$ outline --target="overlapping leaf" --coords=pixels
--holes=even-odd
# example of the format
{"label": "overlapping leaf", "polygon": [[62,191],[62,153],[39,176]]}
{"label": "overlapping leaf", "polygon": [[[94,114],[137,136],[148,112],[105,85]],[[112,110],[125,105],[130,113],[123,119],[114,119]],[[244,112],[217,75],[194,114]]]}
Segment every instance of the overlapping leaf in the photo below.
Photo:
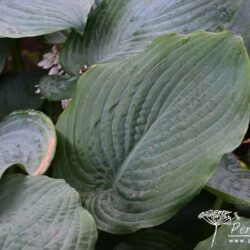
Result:
{"label": "overlapping leaf", "polygon": [[140,232],[139,232],[131,237],[127,242],[124,242],[115,247],[114,250],[181,250],[185,249],[186,250],[191,249],[182,239],[173,235],[169,233],[158,230],[154,230],[152,230],[154,229],[148,230]]}
{"label": "overlapping leaf", "polygon": [[250,1],[248,0],[243,0],[239,10],[236,15],[230,28],[234,33],[241,35],[244,39],[244,40],[249,53],[250,51],[250,34],[249,30],[250,26],[250,18],[249,14],[250,8]]}
{"label": "overlapping leaf", "polygon": [[86,20],[94,0],[73,0],[69,1],[65,0],[26,0],[22,1],[18,0],[1,0],[0,3],[1,21],[0,32],[0,36],[7,37],[11,37],[15,38],[20,37],[34,36],[51,33],[60,30],[64,30],[70,28],[74,28],[82,33],[84,29]]}
{"label": "overlapping leaf", "polygon": [[7,115],[16,110],[32,109],[36,109],[40,107],[44,101],[43,101],[39,95],[35,94],[36,89],[34,85],[37,85],[44,74],[44,71],[39,71],[35,72],[29,72],[16,75],[8,75],[0,77],[0,121]]}
{"label": "overlapping leaf", "polygon": [[241,217],[239,221],[235,221],[230,224],[232,225],[222,225],[219,229],[216,235],[215,242],[213,246],[213,248],[211,248],[212,236],[197,245],[194,250],[208,250],[206,249],[221,250],[225,249],[230,250],[237,250],[235,249],[243,250],[247,250],[249,249],[249,245],[248,240],[250,238],[250,234],[249,230],[246,229],[249,228],[250,223],[250,219],[245,218]]}
{"label": "overlapping leaf", "polygon": [[87,198],[86,206],[93,215],[100,229],[115,233],[125,233],[159,224],[170,218],[184,205],[201,190],[214,173],[223,154],[233,150],[241,142],[248,125],[250,93],[249,85],[250,77],[249,59],[241,38],[228,32],[218,33],[197,32],[187,36],[172,34],[160,37],[141,54],[129,60],[102,64],[91,68],[79,80],[73,101],[63,113],[57,125],[59,139],[58,152],[54,166],[55,176],[63,177]]}
{"label": "overlapping leaf", "polygon": [[74,74],[78,74],[80,68],[84,65],[92,65],[96,63],[130,57],[140,52],[156,38],[160,35],[172,32],[189,33],[198,30],[202,30],[215,31],[220,30],[228,26],[232,20],[236,11],[242,1],[228,0],[174,0],[170,1],[162,0],[104,0],[90,17],[83,37],[76,33],[71,35],[66,45],[60,61],[68,73]]}
{"label": "overlapping leaf", "polygon": [[31,250],[46,249],[57,249],[94,250],[94,247],[97,235],[94,221],[90,214],[82,208],[78,193],[61,180],[54,180],[44,176],[40,177],[30,177],[22,175],[7,175],[1,179],[0,184],[0,249],[27,249]]}
{"label": "overlapping leaf", "polygon": [[40,112],[31,110],[25,111],[18,111],[11,114],[4,119],[0,124],[0,178],[8,167],[17,164],[26,170],[30,175],[41,175],[46,171],[50,164],[52,159],[53,159],[56,145],[56,138],[54,126],[51,120],[46,116]]}
{"label": "overlapping leaf", "polygon": [[232,153],[224,156],[221,162],[220,166],[215,174],[209,181],[207,185],[207,189],[214,194],[220,198],[229,202],[239,204],[250,205],[250,171],[247,169],[242,169],[236,157]]}
{"label": "overlapping leaf", "polygon": [[62,44],[66,41],[68,36],[69,36],[70,32],[70,30],[61,30],[63,31],[59,31],[49,34],[48,34],[44,36],[45,38],[46,43],[55,45],[56,44]]}

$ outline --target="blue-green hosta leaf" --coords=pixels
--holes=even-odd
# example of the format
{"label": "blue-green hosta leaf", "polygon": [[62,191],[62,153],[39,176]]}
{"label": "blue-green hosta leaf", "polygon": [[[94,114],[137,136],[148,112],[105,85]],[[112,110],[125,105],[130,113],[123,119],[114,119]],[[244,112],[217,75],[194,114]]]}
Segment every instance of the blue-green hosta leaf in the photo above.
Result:
{"label": "blue-green hosta leaf", "polygon": [[80,68],[84,65],[92,65],[98,62],[102,62],[130,57],[140,52],[157,37],[171,32],[188,33],[199,30],[217,31],[229,25],[241,1],[229,0],[174,0],[170,1],[162,0],[103,0],[94,13],[90,17],[83,37],[76,33],[72,34],[67,43],[61,58],[61,62],[68,73],[74,74],[78,74]]}
{"label": "blue-green hosta leaf", "polygon": [[163,231],[153,229],[149,230],[141,231],[135,234],[127,241],[120,244],[113,249],[115,250],[181,250],[185,249],[186,250],[191,249],[182,239],[171,234]]}
{"label": "blue-green hosta leaf", "polygon": [[63,177],[84,196],[87,196],[86,206],[93,215],[100,229],[114,233],[125,233],[160,224],[171,217],[203,188],[214,173],[222,155],[231,151],[240,144],[248,125],[250,94],[250,68],[249,59],[241,38],[228,32],[216,33],[197,32],[187,36],[172,34],[160,37],[143,52],[132,59],[101,64],[90,68],[79,80],[73,100],[63,113],[58,122],[57,127],[59,139],[58,152],[54,166],[55,176]]}
{"label": "blue-green hosta leaf", "polygon": [[50,76],[46,76],[40,81],[39,86],[40,91],[43,96],[47,99],[51,101],[57,101],[70,98],[72,97],[75,90],[77,81],[79,78],[78,76],[74,77],[63,76],[59,75],[48,75]]}
{"label": "blue-green hosta leaf", "polygon": [[243,169],[240,165],[236,157],[232,154],[228,154],[223,157],[221,161],[220,166],[215,174],[209,181],[207,185],[207,189],[212,193],[222,199],[232,203],[248,205],[250,206],[250,171],[247,169]]}
{"label": "blue-green hosta leaf", "polygon": [[63,249],[67,250],[71,249],[80,250],[94,250],[94,247],[97,235],[94,221],[90,214],[82,208],[78,193],[62,180],[56,180],[43,176],[39,177],[35,177],[20,175],[7,175],[0,180],[0,249],[13,249],[11,250],[24,249],[34,250],[43,249]]}
{"label": "blue-green hosta leaf", "polygon": [[231,26],[231,30],[235,33],[241,35],[244,39],[244,40],[249,53],[250,51],[250,18],[249,14],[250,10],[250,0],[243,0],[240,8],[235,17],[233,22]]}
{"label": "blue-green hosta leaf", "polygon": [[56,138],[54,126],[51,120],[41,112],[30,110],[25,111],[16,111],[5,118],[0,124],[0,178],[5,170],[9,167],[16,164],[20,165],[25,168],[26,172],[32,175],[41,175],[47,170],[54,156],[56,144]]}
{"label": "blue-green hosta leaf", "polygon": [[36,36],[44,34],[52,33],[56,31],[74,28],[80,32],[83,33],[87,16],[95,0],[70,0],[72,1],[64,0],[26,0],[22,1],[18,0],[1,0],[0,3],[1,21],[0,32],[0,36],[16,38],[21,37]]}
{"label": "blue-green hosta leaf", "polygon": [[36,109],[40,107],[44,102],[39,95],[35,94],[36,89],[34,85],[37,85],[44,74],[44,71],[39,71],[35,72],[29,72],[16,75],[8,75],[0,77],[0,121],[7,115],[16,110],[32,109]]}
{"label": "blue-green hosta leaf", "polygon": [[[250,238],[250,219],[245,218],[241,217],[240,220],[235,221],[230,224],[232,225],[222,225],[218,230],[216,234],[215,241],[213,246],[211,249],[211,246],[213,235],[207,239],[201,242],[196,246],[194,250],[206,250],[210,249],[215,250],[225,250],[223,249],[230,250],[249,250],[249,244],[248,242]],[[236,237],[237,235],[242,235],[237,237]],[[232,236],[232,235],[236,235],[236,236]]]}
{"label": "blue-green hosta leaf", "polygon": [[6,60],[8,56],[10,48],[11,48],[13,44],[13,40],[5,38],[0,38],[0,73],[2,72],[5,66]]}

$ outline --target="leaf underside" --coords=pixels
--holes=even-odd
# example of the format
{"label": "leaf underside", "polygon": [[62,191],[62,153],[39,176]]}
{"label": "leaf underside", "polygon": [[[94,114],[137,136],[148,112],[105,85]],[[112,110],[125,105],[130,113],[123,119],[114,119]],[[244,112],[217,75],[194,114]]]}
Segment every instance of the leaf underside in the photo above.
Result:
{"label": "leaf underside", "polygon": [[157,37],[171,32],[188,33],[199,30],[216,31],[229,27],[236,11],[240,5],[241,1],[229,0],[174,0],[170,1],[162,0],[104,0],[92,14],[88,20],[83,37],[75,32],[69,37],[64,50],[61,56],[61,63],[68,74],[78,74],[80,68],[85,64],[90,66],[99,62],[104,62],[127,58],[139,53]]}
{"label": "leaf underside", "polygon": [[0,125],[0,178],[5,170],[14,165],[21,165],[25,169],[28,174],[35,175],[41,175],[47,170],[54,156],[56,144],[56,137],[54,125],[50,119],[42,113],[34,110],[29,110],[25,111],[17,111],[12,113],[3,120]]}
{"label": "leaf underside", "polygon": [[80,201],[79,194],[65,183],[63,180],[54,180],[44,176],[38,177],[32,177],[16,174],[4,176],[0,181],[0,249],[13,249],[11,250],[24,249],[34,250],[41,249],[57,249],[94,250],[94,247],[97,235],[94,221],[90,214],[82,208]]}
{"label": "leaf underside", "polygon": [[98,65],[91,68],[80,78],[73,100],[60,117],[57,126],[59,140],[54,169],[54,176],[64,178],[86,198],[86,207],[93,215],[100,229],[114,233],[127,233],[162,223],[171,217],[201,190],[214,173],[223,154],[230,152],[240,144],[248,125],[249,107],[249,84],[250,80],[249,60],[241,38],[228,32],[216,33],[196,32],[188,36],[173,34],[163,36],[154,41],[145,51],[132,59]]}

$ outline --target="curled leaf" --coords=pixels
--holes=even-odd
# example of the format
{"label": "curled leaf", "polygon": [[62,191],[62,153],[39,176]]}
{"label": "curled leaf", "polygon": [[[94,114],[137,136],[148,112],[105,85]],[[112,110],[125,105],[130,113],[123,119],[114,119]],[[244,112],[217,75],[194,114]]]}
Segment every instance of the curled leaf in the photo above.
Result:
{"label": "curled leaf", "polygon": [[56,137],[54,125],[50,119],[41,112],[30,110],[25,111],[16,111],[5,118],[0,124],[0,178],[6,169],[13,165],[21,165],[25,169],[28,174],[37,176],[38,175],[42,175],[48,168],[54,156],[56,144]]}

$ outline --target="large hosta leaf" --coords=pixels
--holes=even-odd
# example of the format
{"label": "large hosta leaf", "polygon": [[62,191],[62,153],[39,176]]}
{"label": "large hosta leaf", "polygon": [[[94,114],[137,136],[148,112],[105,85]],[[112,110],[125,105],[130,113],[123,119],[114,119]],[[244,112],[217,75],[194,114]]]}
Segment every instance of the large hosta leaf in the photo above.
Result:
{"label": "large hosta leaf", "polygon": [[228,32],[218,33],[197,32],[187,36],[172,34],[160,37],[141,54],[131,59],[119,62],[106,63],[90,68],[79,80],[73,101],[63,113],[58,122],[59,147],[55,163],[55,175],[64,178],[87,198],[86,206],[96,219],[99,228],[114,233],[124,233],[159,224],[173,216],[180,208],[199,192],[213,174],[223,154],[233,150],[241,141],[248,125],[250,93],[250,68],[249,59],[241,38]]}
{"label": "large hosta leaf", "polygon": [[229,202],[239,204],[250,205],[250,171],[247,169],[242,169],[236,157],[232,154],[228,154],[223,157],[220,166],[215,174],[209,181],[207,185],[207,189],[214,194],[220,198]]}
{"label": "large hosta leaf", "polygon": [[181,250],[185,249],[186,250],[191,249],[181,238],[177,237],[176,236],[169,233],[158,230],[148,230],[140,232],[139,232],[134,235],[126,242],[124,242],[115,247],[114,250]]}
{"label": "large hosta leaf", "polygon": [[61,249],[90,250],[94,249],[96,237],[96,229],[94,221],[90,214],[82,208],[78,193],[61,180],[54,180],[44,176],[40,177],[29,177],[22,175],[6,175],[0,182],[0,249],[27,249],[31,250],[46,249]]}
{"label": "large hosta leaf", "polygon": [[46,116],[40,112],[31,110],[25,111],[18,111],[11,114],[4,119],[0,124],[0,177],[7,168],[15,164],[21,165],[30,175],[41,175],[47,170],[54,156],[56,142],[56,138],[54,126],[51,120]]}
{"label": "large hosta leaf", "polygon": [[225,250],[223,249],[230,250],[249,250],[249,245],[250,233],[249,229],[250,225],[250,219],[245,218],[241,217],[239,221],[235,221],[230,224],[232,225],[224,225],[219,228],[215,238],[215,242],[212,248],[211,249],[211,244],[213,236],[212,236],[198,244],[195,248],[195,250],[206,250],[210,249],[217,250]]}
{"label": "large hosta leaf", "polygon": [[189,33],[200,29],[205,30],[214,31],[219,30],[229,25],[241,1],[229,0],[173,0],[169,1],[163,0],[103,0],[99,6],[89,19],[86,28],[83,38],[77,33],[72,34],[67,43],[61,58],[61,63],[68,72],[74,74],[78,74],[80,68],[84,65],[91,65],[100,62],[130,57],[141,51],[157,37],[170,32]]}
{"label": "large hosta leaf", "polygon": [[7,115],[16,110],[32,109],[36,109],[40,107],[44,101],[39,95],[35,94],[36,89],[34,85],[37,85],[44,74],[44,71],[38,71],[36,72],[31,72],[23,73],[16,75],[5,75],[0,78],[0,120],[4,118]]}
{"label": "large hosta leaf", "polygon": [[18,0],[1,0],[0,3],[1,21],[0,32],[0,36],[17,38],[18,37],[36,36],[70,28],[74,28],[82,33],[84,29],[86,20],[94,0],[70,0],[72,1],[64,0],[26,0],[22,1]]}

